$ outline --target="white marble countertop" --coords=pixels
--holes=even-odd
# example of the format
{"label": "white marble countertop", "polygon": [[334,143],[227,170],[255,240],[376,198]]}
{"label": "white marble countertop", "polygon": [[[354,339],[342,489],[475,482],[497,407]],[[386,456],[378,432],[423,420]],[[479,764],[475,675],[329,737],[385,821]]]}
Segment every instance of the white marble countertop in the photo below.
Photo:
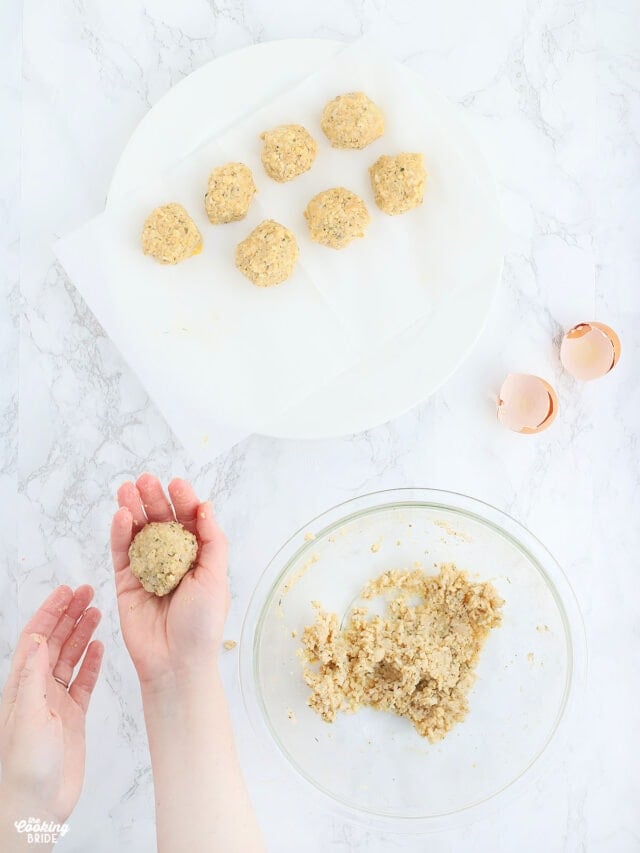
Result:
{"label": "white marble countertop", "polygon": [[[2,262],[11,310],[0,318],[2,386],[2,549],[6,559],[0,587],[2,677],[20,624],[56,582],[92,582],[105,617],[99,632],[108,647],[104,672],[89,716],[87,784],[60,851],[155,850],[150,768],[136,680],[119,633],[106,538],[117,483],[144,470],[191,477],[201,494],[212,498],[230,538],[233,602],[227,634],[236,638],[256,577],[285,538],[309,518],[346,498],[381,488],[415,485],[457,490],[484,499],[516,516],[546,543],[568,573],[584,612],[590,659],[583,717],[557,766],[502,812],[466,828],[420,838],[390,836],[340,820],[310,800],[294,776],[274,764],[270,745],[257,743],[243,709],[233,652],[223,656],[223,667],[244,766],[269,846],[276,853],[401,850],[512,853],[575,851],[623,853],[640,850],[640,789],[636,757],[629,750],[633,726],[637,737],[640,688],[638,560],[640,549],[639,352],[640,18],[636,0],[504,0],[433,2],[422,0],[180,0],[29,0],[1,5],[4,74],[0,102],[6,117],[0,137]],[[253,42],[286,37],[353,38],[381,18],[390,50],[463,107],[496,173],[509,234],[504,281],[485,333],[471,358],[442,391],[398,420],[359,436],[313,443],[250,438],[214,465],[195,471],[135,378],[55,262],[50,242],[101,210],[114,164],[138,120],[170,86],[215,56]],[[509,371],[537,372],[550,378],[561,395],[562,413],[550,431],[533,438],[510,434],[494,422],[491,397]],[[555,344],[564,328],[590,318],[610,323],[623,339],[623,359],[610,377],[590,385],[576,384],[560,371]]]}

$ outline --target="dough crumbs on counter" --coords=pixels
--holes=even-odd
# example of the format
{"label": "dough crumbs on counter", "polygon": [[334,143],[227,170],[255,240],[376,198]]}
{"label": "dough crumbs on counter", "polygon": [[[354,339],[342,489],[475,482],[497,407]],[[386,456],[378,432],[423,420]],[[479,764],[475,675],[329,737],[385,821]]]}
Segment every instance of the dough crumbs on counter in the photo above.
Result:
{"label": "dough crumbs on counter", "polygon": [[315,540],[316,536],[312,531],[307,531],[304,536],[304,541],[308,542],[311,541]]}
{"label": "dough crumbs on counter", "polygon": [[223,645],[225,649],[230,651],[237,647],[237,641],[233,640],[227,640],[223,642]]}
{"label": "dough crumbs on counter", "polygon": [[536,631],[540,633],[546,633],[550,631],[549,626],[545,624],[543,625],[537,625],[536,627]]}
{"label": "dough crumbs on counter", "polygon": [[298,634],[297,630],[293,629],[291,631],[291,637],[295,639],[296,637],[297,639]]}
{"label": "dough crumbs on counter", "polygon": [[[333,722],[339,712],[354,712],[365,705],[408,718],[418,733],[433,743],[442,740],[449,731],[466,717],[469,709],[467,695],[475,680],[475,669],[484,643],[491,630],[500,625],[503,602],[491,583],[471,583],[466,573],[450,563],[440,565],[438,575],[428,575],[422,571],[387,571],[365,586],[360,597],[366,601],[384,595],[386,599],[386,613],[367,618],[367,607],[354,607],[341,630],[339,615],[324,611],[318,602],[311,602],[317,611],[314,624],[305,627],[302,639],[303,676],[311,691],[307,704],[327,722]],[[416,598],[420,600],[415,604],[406,603]]]}
{"label": "dough crumbs on counter", "polygon": [[377,541],[379,542],[372,543],[371,547],[370,545],[370,550],[372,553],[376,553],[380,550],[381,546],[381,541]]}
{"label": "dough crumbs on counter", "polygon": [[535,659],[534,654],[533,652],[529,652],[527,655],[527,660],[531,663],[533,663]]}
{"label": "dough crumbs on counter", "polygon": [[288,709],[287,712],[288,719],[293,722],[297,722],[294,711],[292,709]]}

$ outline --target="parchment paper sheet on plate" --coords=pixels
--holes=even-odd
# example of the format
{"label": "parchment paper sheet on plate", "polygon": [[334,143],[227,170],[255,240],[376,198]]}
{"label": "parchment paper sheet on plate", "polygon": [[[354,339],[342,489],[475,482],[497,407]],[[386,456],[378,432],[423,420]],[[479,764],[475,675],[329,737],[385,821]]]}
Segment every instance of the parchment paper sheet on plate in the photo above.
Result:
{"label": "parchment paper sheet on plate", "polygon": [[[470,271],[464,253],[456,253],[456,235],[464,232],[466,246],[483,207],[482,194],[475,189],[473,176],[441,130],[436,115],[424,114],[421,97],[399,78],[396,64],[365,40],[345,49],[330,63],[217,138],[204,144],[153,182],[138,189],[56,245],[56,253],[96,315],[136,373],[182,443],[197,459],[212,458],[273,420],[433,311],[441,295],[451,292]],[[234,268],[234,247],[264,218],[275,218],[295,231],[301,250],[299,265],[290,281],[267,290],[254,287]],[[302,213],[309,199],[319,190],[342,185],[363,196],[373,217],[367,237],[339,252],[317,245],[309,239]],[[374,206],[367,170],[380,153],[423,151],[429,177],[423,207],[399,217],[386,217]],[[322,108],[336,93],[363,89],[385,112],[387,130],[383,138],[363,151],[333,151],[318,126]],[[205,237],[203,253],[174,267],[163,267],[140,252],[141,224],[152,209],[171,200],[184,204]],[[280,123],[303,123],[319,142],[318,158],[311,172],[285,185],[270,180],[261,168],[259,133]],[[245,221],[222,226],[209,225],[202,201],[211,168],[238,159],[250,165],[260,191]]]}

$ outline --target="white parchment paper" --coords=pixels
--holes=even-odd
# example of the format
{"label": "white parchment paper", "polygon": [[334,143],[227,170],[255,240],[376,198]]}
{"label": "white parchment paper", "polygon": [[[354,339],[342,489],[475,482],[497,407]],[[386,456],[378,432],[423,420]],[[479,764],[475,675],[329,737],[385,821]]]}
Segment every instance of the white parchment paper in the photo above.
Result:
{"label": "white parchment paper", "polygon": [[[434,115],[425,110],[420,92],[407,87],[396,63],[365,38],[341,52],[334,60],[218,137],[205,143],[154,181],[138,189],[56,245],[56,253],[85,299],[136,373],[178,437],[196,459],[213,458],[247,435],[260,429],[437,309],[438,300],[473,274],[473,235],[486,203],[475,179]],[[234,247],[264,218],[274,218],[293,230],[300,245],[300,261],[290,281],[273,288],[257,289],[234,268]],[[320,190],[342,185],[364,197],[372,217],[367,237],[338,252],[310,241],[303,216],[307,202]],[[423,206],[403,216],[387,217],[374,206],[367,170],[379,155],[406,151],[423,152],[429,177]],[[384,110],[386,135],[363,151],[333,150],[319,128],[323,105],[338,93],[363,90]],[[184,204],[205,237],[203,253],[174,267],[163,267],[140,252],[140,231],[151,209],[171,201]],[[312,171],[291,182],[278,185],[265,174],[260,161],[260,132],[283,123],[302,123],[316,139],[320,149]],[[231,160],[240,160],[252,168],[259,192],[245,221],[222,226],[210,226],[202,204],[210,170]],[[456,251],[458,239],[466,252]]]}

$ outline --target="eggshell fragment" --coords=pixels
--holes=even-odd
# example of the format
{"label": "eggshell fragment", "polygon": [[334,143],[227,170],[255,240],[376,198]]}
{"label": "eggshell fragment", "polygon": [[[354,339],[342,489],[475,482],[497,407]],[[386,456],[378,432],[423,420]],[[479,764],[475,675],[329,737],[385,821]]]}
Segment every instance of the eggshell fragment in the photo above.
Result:
{"label": "eggshell fragment", "polygon": [[596,322],[578,324],[568,331],[563,338],[560,351],[560,357],[564,368],[574,377],[581,380],[588,381],[602,377],[611,371],[619,359],[621,351],[620,341],[616,333],[609,327],[604,324]]}
{"label": "eggshell fragment", "polygon": [[498,401],[497,415],[500,422],[513,431],[523,434],[531,434],[540,432],[550,426],[557,414],[558,402],[555,391],[545,380],[533,375],[523,374],[509,374],[505,380],[500,390]]}

